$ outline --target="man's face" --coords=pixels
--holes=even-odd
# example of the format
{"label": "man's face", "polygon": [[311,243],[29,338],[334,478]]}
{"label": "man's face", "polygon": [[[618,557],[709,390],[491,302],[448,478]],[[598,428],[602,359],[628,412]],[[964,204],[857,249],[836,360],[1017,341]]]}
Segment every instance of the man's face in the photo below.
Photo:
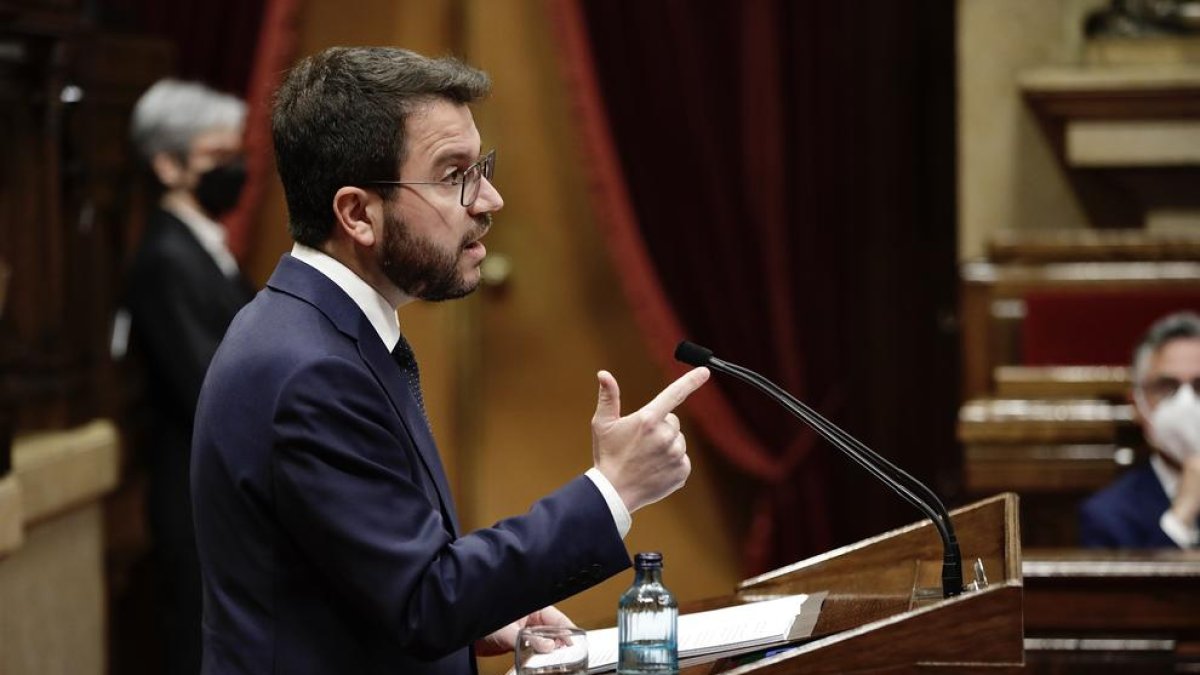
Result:
{"label": "man's face", "polygon": [[1143,415],[1148,415],[1175,389],[1182,383],[1194,383],[1200,376],[1200,338],[1180,338],[1169,341],[1150,355],[1145,373],[1137,384],[1141,389],[1146,410],[1138,410],[1139,423],[1146,424]]}
{"label": "man's face", "polygon": [[[504,206],[501,196],[486,178],[481,177],[478,195],[471,206],[463,207],[460,202],[461,185],[399,185],[389,203],[384,204],[384,227],[380,257],[381,271],[406,295],[430,301],[444,300],[465,296],[477,288],[480,281],[480,265],[487,251],[479,240],[487,233],[492,214]],[[480,138],[468,107],[437,99],[411,114],[407,123],[407,157],[398,180],[439,182],[451,180],[480,159]]]}

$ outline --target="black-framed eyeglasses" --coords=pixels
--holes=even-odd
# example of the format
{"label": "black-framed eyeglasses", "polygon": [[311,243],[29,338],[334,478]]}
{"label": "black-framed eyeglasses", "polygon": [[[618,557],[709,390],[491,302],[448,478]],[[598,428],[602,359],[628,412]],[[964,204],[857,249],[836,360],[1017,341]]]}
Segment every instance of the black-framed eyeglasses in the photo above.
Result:
{"label": "black-framed eyeglasses", "polygon": [[478,196],[482,182],[481,178],[486,178],[490,183],[494,174],[496,151],[494,148],[472,165],[464,169],[455,171],[452,175],[441,181],[416,181],[378,180],[368,181],[372,185],[444,185],[448,186],[457,185],[461,186],[460,203],[463,207],[470,207],[474,203]]}
{"label": "black-framed eyeglasses", "polygon": [[1200,394],[1200,378],[1195,378],[1189,381],[1182,381],[1176,378],[1167,376],[1160,376],[1146,381],[1139,384],[1139,388],[1146,396],[1151,404],[1156,404],[1174,396],[1184,384],[1189,384],[1196,393]]}

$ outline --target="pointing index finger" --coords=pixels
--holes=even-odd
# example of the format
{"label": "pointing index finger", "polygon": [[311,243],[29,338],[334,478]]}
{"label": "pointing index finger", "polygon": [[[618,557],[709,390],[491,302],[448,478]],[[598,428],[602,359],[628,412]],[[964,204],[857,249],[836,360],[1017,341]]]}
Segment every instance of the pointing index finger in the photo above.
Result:
{"label": "pointing index finger", "polygon": [[705,367],[697,367],[682,376],[662,390],[656,397],[641,409],[655,418],[663,418],[686,400],[689,396],[703,385],[710,378],[710,370]]}

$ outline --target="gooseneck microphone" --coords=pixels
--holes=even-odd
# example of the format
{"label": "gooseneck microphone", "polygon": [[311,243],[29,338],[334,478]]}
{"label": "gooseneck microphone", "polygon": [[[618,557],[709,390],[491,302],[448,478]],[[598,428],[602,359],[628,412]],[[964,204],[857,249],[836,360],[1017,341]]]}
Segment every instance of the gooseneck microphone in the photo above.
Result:
{"label": "gooseneck microphone", "polygon": [[958,596],[963,590],[961,554],[949,514],[942,502],[929,487],[865,445],[802,402],[763,376],[741,366],[716,358],[711,350],[688,341],[683,341],[676,347],[675,360],[694,366],[704,366],[742,381],[759,390],[805,423],[822,437],[928,517],[938,531],[943,543],[942,597]]}

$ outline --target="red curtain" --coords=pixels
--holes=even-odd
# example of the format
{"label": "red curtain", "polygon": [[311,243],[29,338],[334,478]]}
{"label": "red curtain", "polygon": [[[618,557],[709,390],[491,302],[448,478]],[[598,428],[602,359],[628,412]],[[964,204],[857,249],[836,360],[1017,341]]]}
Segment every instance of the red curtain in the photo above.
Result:
{"label": "red curtain", "polygon": [[254,228],[265,189],[274,178],[273,148],[270,120],[272,98],[284,75],[294,59],[297,45],[297,25],[303,0],[265,0],[262,24],[246,91],[248,109],[245,142],[248,174],[244,193],[236,209],[226,219],[229,247],[235,256],[244,260],[253,243]]}
{"label": "red curtain", "polygon": [[1142,337],[1154,322],[1172,313],[1188,310],[1200,312],[1200,291],[1190,288],[1121,290],[1113,289],[1065,290],[1046,290],[1028,293],[1024,298],[1026,312],[1021,324],[1021,362],[1028,365],[1128,365]]}
{"label": "red curtain", "polygon": [[[550,1],[599,214],[626,293],[654,356],[672,373],[671,349],[685,335],[771,378],[889,456],[927,476],[954,462],[953,426],[956,355],[954,346],[953,11],[952,3],[875,2],[801,3],[773,0],[692,3],[680,0],[554,0]],[[746,571],[757,572],[917,517],[844,465],[808,430],[745,387],[720,380],[689,402],[697,424],[727,460],[753,478],[759,487],[746,546]]]}

